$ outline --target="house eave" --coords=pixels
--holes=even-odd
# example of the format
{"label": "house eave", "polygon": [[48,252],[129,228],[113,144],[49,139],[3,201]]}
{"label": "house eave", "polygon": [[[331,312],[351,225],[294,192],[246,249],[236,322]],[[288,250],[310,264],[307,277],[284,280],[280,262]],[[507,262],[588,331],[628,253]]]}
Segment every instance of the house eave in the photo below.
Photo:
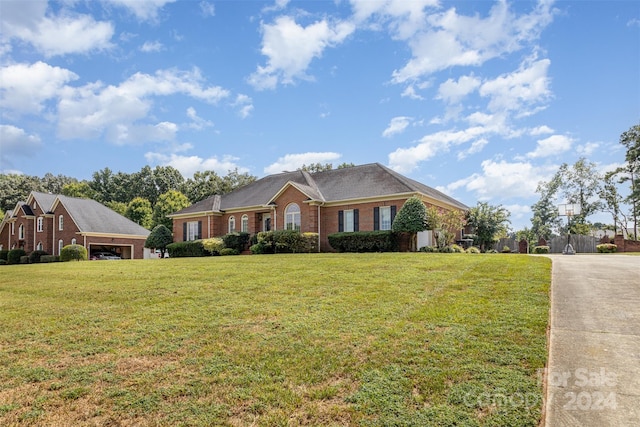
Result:
{"label": "house eave", "polygon": [[137,239],[147,239],[148,235],[140,235],[128,234],[114,233],[92,232],[81,232],[83,231],[75,233],[84,237],[99,237],[114,238]]}

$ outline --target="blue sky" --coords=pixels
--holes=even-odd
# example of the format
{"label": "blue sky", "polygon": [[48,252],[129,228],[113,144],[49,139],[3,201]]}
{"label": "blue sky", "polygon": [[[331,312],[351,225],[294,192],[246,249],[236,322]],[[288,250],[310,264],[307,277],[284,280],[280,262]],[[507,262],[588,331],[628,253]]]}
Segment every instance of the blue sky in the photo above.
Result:
{"label": "blue sky", "polygon": [[640,1],[463,1],[408,0],[276,1],[67,0],[58,2],[0,0],[0,172],[43,176],[47,172],[85,179],[104,167],[132,174],[144,166],[172,165],[189,178],[195,171],[213,170],[222,175],[235,168],[260,177],[312,163],[380,163],[449,194],[471,207],[481,200],[510,209],[513,229],[529,225],[530,207],[539,197],[534,191],[539,181],[549,179],[561,164],[587,157],[605,171],[621,163],[625,157],[618,136],[640,121]]}

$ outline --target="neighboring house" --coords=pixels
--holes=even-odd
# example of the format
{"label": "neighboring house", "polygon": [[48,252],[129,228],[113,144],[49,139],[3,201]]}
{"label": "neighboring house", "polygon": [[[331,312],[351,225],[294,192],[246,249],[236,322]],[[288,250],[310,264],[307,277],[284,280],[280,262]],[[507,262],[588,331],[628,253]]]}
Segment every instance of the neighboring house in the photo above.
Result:
{"label": "neighboring house", "polygon": [[[328,242],[328,235],[339,232],[390,230],[395,215],[407,199],[414,195],[420,197],[427,207],[434,206],[444,210],[469,210],[464,204],[430,187],[402,175],[380,164],[376,163],[312,173],[300,170],[267,176],[228,194],[212,196],[172,214],[174,241],[186,241],[221,236],[230,232],[238,231],[253,234],[263,231],[289,229],[318,233],[321,251],[333,251]],[[432,244],[429,233],[425,233],[419,242],[422,246]]]}
{"label": "neighboring house", "polygon": [[52,255],[59,255],[64,245],[79,244],[85,247],[90,255],[96,252],[112,252],[126,259],[143,258],[145,253],[144,244],[149,231],[136,223],[115,212],[94,200],[75,198],[32,191],[25,202],[18,202],[14,209],[6,213],[0,225],[0,250],[23,249],[28,253],[37,250],[42,250]]}

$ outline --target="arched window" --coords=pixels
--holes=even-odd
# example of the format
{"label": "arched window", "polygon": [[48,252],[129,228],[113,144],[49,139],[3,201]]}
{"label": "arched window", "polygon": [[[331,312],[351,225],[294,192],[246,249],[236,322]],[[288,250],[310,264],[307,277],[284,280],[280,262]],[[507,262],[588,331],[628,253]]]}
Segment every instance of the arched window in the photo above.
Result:
{"label": "arched window", "polygon": [[22,223],[19,227],[18,232],[18,239],[20,240],[24,240],[25,235],[24,234],[24,226]]}
{"label": "arched window", "polygon": [[76,238],[74,238],[71,240],[71,244],[75,245],[77,241]]}
{"label": "arched window", "polygon": [[241,221],[241,231],[244,232],[248,233],[249,231],[249,218],[246,214],[242,216]]}
{"label": "arched window", "polygon": [[63,241],[61,238],[58,243],[58,255],[60,255],[63,247],[64,247]]}
{"label": "arched window", "polygon": [[235,232],[235,218],[234,216],[230,216],[228,222],[228,233],[232,233]]}
{"label": "arched window", "polygon": [[64,228],[64,219],[63,215],[59,215],[58,222],[59,227],[59,231],[62,231]]}
{"label": "arched window", "polygon": [[43,230],[43,222],[44,218],[42,217],[38,217],[37,220],[37,230],[38,232],[42,232]]}
{"label": "arched window", "polygon": [[42,242],[38,242],[36,249],[36,250],[41,251],[43,250],[43,246]]}
{"label": "arched window", "polygon": [[297,204],[291,203],[286,207],[285,212],[285,230],[295,230],[299,231],[301,229],[300,208]]}

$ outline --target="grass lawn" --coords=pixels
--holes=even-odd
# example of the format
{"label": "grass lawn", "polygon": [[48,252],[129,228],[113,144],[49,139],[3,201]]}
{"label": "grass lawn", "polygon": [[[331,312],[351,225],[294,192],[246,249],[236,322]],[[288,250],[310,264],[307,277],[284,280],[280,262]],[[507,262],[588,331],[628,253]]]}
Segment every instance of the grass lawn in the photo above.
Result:
{"label": "grass lawn", "polygon": [[319,254],[244,256],[155,260],[79,262],[0,266],[0,425],[262,426],[312,425],[333,426],[538,426],[543,392],[536,370],[545,366],[551,261],[545,256],[395,253],[391,254]]}

